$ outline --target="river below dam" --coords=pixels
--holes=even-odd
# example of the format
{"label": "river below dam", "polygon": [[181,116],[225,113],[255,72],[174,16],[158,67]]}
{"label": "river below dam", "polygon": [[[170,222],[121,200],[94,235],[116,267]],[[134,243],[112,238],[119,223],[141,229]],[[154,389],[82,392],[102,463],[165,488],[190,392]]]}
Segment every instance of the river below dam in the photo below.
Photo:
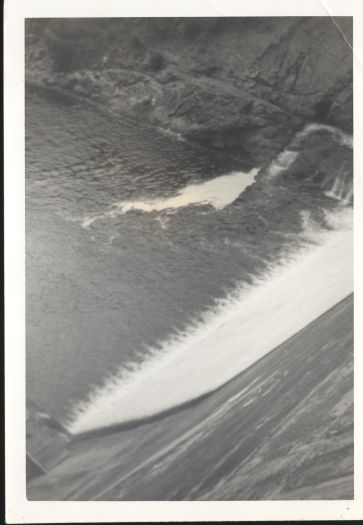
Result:
{"label": "river below dam", "polygon": [[[26,234],[27,396],[43,409],[58,418],[75,434],[148,416],[181,404],[219,387],[349,294],[353,290],[352,207],[352,179],[348,169],[352,154],[352,137],[328,126],[310,125],[267,166],[253,165],[241,156],[217,150],[212,151],[156,129],[129,115],[115,116],[103,113],[96,107],[60,93],[32,88],[26,93]],[[319,169],[329,155],[313,160],[316,143],[326,152],[333,151],[344,168],[330,171]]]}

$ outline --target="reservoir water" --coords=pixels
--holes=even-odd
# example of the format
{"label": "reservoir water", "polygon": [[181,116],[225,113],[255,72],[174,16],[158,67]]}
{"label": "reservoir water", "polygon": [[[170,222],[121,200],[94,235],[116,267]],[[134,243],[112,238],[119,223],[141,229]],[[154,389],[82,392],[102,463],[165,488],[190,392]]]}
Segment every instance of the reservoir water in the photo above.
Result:
{"label": "reservoir water", "polygon": [[[144,416],[181,403],[218,387],[352,291],[352,181],[346,173],[322,180],[296,177],[294,167],[302,152],[287,148],[268,167],[253,166],[240,156],[221,151],[211,151],[162,133],[131,116],[114,116],[102,113],[94,106],[57,93],[29,90],[26,99],[26,228],[27,396],[41,407],[67,423],[72,431],[78,432]],[[334,148],[340,148],[343,155],[351,155],[351,138],[334,130],[311,127],[301,134],[326,133]]]}

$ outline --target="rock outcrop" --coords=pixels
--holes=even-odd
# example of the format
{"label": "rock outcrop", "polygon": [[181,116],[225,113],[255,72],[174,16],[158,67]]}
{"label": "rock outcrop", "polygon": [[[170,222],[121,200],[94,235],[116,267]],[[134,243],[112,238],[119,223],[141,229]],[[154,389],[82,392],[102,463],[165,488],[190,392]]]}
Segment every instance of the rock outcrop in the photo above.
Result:
{"label": "rock outcrop", "polygon": [[26,28],[26,76],[29,83],[68,90],[98,103],[116,114],[129,110],[156,125],[208,146],[236,151],[250,157],[256,165],[265,163],[288,143],[293,134],[307,122],[316,121],[332,124],[350,132],[352,127],[352,18],[309,17],[305,18],[281,17],[276,18],[84,19],[29,19]]}
{"label": "rock outcrop", "polygon": [[28,400],[26,408],[26,450],[27,480],[45,473],[51,469],[57,464],[62,461],[69,455],[68,444],[70,440],[70,436],[67,430],[54,418],[48,414],[41,411],[36,404]]}

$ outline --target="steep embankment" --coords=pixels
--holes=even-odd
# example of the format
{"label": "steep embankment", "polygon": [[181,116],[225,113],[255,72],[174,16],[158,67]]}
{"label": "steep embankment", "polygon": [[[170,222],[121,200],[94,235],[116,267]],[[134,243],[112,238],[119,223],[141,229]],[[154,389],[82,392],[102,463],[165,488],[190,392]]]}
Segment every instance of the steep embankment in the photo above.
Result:
{"label": "steep embankment", "polygon": [[35,479],[28,484],[28,498],[33,500],[215,500],[298,499],[348,499],[353,497],[353,357],[352,296],[350,296],[209,397],[167,417],[133,428],[71,443],[69,456],[46,476]]}
{"label": "steep embankment", "polygon": [[351,132],[352,124],[352,50],[349,44],[352,40],[352,18],[333,18],[326,17],[302,18],[286,17],[282,18],[149,19],[115,19],[27,20],[26,37],[26,73],[28,82],[68,90],[98,102],[105,108],[117,113],[130,110],[157,125],[204,144],[240,152],[253,160],[254,165],[261,165],[279,152],[305,121],[314,120],[329,123]]}

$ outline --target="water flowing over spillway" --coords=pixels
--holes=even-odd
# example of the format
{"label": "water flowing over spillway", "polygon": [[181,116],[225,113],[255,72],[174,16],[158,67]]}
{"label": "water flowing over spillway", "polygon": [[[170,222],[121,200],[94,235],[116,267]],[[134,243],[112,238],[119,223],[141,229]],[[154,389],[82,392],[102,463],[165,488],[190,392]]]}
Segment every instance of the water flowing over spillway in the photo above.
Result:
{"label": "water flowing over spillway", "polygon": [[[337,210],[325,214],[330,230],[323,231],[304,213],[300,214],[303,227],[300,237],[301,245],[291,256],[281,260],[264,275],[248,286],[242,284],[213,310],[206,313],[202,321],[163,343],[161,349],[150,348],[148,357],[140,364],[131,366],[128,371],[125,367],[105,381],[104,385],[94,390],[87,401],[78,405],[71,416],[69,427],[72,432],[78,433],[144,418],[183,404],[217,388],[287,339],[346,296],[353,290],[352,208],[348,206],[352,199],[353,183],[348,174],[325,181],[327,195],[339,201],[341,206]],[[300,153],[288,147],[267,167],[267,177],[275,177],[290,167]],[[294,137],[300,140],[315,131],[323,129],[331,135],[334,141],[351,149],[352,141],[350,136],[330,126],[310,124]],[[150,205],[150,209],[137,203],[121,204],[122,214],[135,207],[143,211],[162,210],[164,206]],[[204,200],[202,185],[198,202],[208,202],[209,192]],[[174,203],[173,199],[168,199],[165,207]],[[254,180],[257,169],[250,173]]]}
{"label": "water flowing over spillway", "polygon": [[303,128],[270,163],[260,168],[229,152],[208,149],[164,135],[128,117],[113,120],[77,101],[59,101],[55,96],[30,93],[27,105],[27,380],[28,398],[63,422],[75,434],[148,417],[193,400],[219,387],[309,323],[352,291],[352,217],[351,136],[330,126],[311,124]]}
{"label": "water flowing over spillway", "polygon": [[350,293],[353,289],[352,274],[352,212],[350,208],[342,208],[331,217],[332,231],[325,233],[316,232],[313,225],[305,229],[305,235],[317,244],[303,248],[292,259],[283,262],[262,280],[248,289],[243,288],[233,297],[229,298],[214,312],[207,314],[204,322],[179,337],[165,342],[161,351],[157,351],[132,372],[116,374],[107,381],[103,387],[93,393],[88,402],[79,407],[69,428],[74,433],[82,432],[152,415],[197,397],[220,386],[284,341]]}

